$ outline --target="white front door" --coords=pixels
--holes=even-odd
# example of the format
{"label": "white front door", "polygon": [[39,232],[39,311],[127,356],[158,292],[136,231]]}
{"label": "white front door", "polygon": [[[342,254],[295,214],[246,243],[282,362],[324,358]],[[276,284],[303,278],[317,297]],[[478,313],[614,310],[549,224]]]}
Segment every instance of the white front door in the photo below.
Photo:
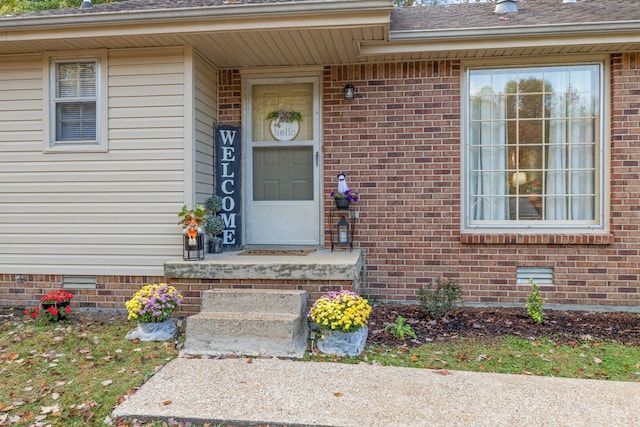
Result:
{"label": "white front door", "polygon": [[319,76],[310,77],[270,78],[247,78],[246,83],[245,135],[247,160],[245,186],[246,203],[245,240],[248,245],[318,245],[320,241],[319,166],[320,156],[319,101]]}

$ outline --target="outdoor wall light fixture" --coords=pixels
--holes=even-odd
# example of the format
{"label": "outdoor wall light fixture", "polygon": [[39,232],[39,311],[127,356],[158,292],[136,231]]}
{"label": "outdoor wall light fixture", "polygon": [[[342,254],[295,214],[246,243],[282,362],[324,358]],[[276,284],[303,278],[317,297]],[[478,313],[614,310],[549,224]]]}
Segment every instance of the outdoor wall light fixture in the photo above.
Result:
{"label": "outdoor wall light fixture", "polygon": [[350,83],[348,83],[344,88],[344,99],[347,100],[353,100],[355,96],[355,87]]}

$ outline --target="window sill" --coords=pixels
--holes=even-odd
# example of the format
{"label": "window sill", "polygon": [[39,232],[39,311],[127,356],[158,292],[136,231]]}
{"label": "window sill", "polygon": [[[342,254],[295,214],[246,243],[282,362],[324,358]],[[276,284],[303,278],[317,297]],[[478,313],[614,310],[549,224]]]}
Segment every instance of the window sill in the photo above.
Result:
{"label": "window sill", "polygon": [[529,234],[507,233],[461,233],[461,243],[470,245],[477,244],[489,245],[493,244],[498,245],[514,244],[531,245],[608,245],[614,242],[614,237],[611,233],[595,234],[575,234],[547,233]]}
{"label": "window sill", "polygon": [[48,146],[43,149],[43,153],[71,153],[94,152],[108,152],[108,148],[106,145],[88,144],[62,145],[61,143],[60,145]]}

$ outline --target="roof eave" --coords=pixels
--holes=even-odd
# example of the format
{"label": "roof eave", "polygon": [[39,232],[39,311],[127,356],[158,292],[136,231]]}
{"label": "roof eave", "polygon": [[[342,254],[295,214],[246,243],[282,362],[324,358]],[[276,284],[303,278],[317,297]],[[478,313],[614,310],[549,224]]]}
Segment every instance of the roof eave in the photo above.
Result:
{"label": "roof eave", "polygon": [[640,21],[631,21],[627,22],[529,26],[494,27],[441,30],[425,30],[391,31],[389,42],[365,41],[359,43],[359,55],[361,59],[387,57],[392,56],[396,58],[405,55],[413,57],[417,54],[475,51],[492,49],[497,50],[524,48],[558,48],[569,45],[580,46],[589,46],[623,44],[631,44],[640,46]]}
{"label": "roof eave", "polygon": [[456,29],[408,30],[390,30],[390,41],[430,41],[487,38],[493,39],[529,36],[561,36],[590,35],[596,33],[616,33],[640,30],[640,21],[619,21],[615,22],[596,22],[592,23],[519,26],[481,27]]}

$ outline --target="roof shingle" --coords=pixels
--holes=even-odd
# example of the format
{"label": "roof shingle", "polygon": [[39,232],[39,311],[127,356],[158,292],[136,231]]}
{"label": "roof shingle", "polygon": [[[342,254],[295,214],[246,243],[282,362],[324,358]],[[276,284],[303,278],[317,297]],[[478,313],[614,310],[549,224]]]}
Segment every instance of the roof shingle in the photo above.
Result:
{"label": "roof shingle", "polygon": [[478,3],[420,6],[397,8],[391,14],[391,31],[408,31],[412,30],[423,31],[501,27],[555,25],[562,25],[626,21],[640,21],[640,0],[580,0],[575,3],[564,3],[560,0],[517,0],[518,12],[500,15],[493,13],[496,3]]}

